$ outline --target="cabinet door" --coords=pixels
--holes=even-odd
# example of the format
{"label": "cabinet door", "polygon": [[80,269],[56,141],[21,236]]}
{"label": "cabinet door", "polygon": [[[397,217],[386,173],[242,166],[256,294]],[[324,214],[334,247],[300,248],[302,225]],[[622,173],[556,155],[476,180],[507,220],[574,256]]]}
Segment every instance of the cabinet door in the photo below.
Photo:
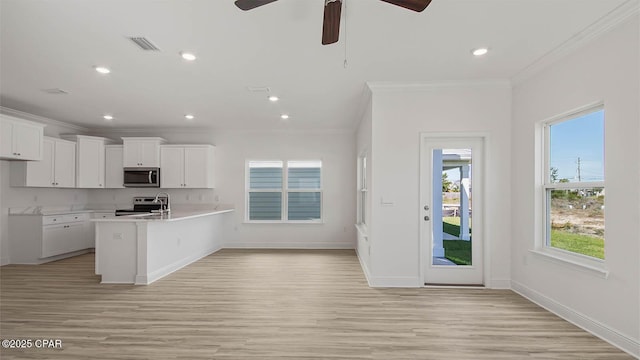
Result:
{"label": "cabinet door", "polygon": [[160,147],[158,142],[154,141],[141,141],[139,147],[140,145],[140,162],[142,167],[160,167]]}
{"label": "cabinet door", "polygon": [[77,161],[77,188],[103,188],[105,180],[104,175],[104,166],[105,162],[104,157],[104,144],[101,140],[82,139],[78,142]]}
{"label": "cabinet door", "polygon": [[26,163],[26,186],[33,187],[56,187],[54,175],[55,143],[53,140],[45,139],[43,142],[43,159],[39,161],[30,161]]}
{"label": "cabinet door", "polygon": [[160,184],[162,188],[182,188],[184,183],[184,148],[170,147],[161,147],[161,158],[160,173],[161,175]]}
{"label": "cabinet door", "polygon": [[56,187],[74,188],[76,184],[76,144],[62,141],[57,141],[55,144],[54,179],[55,179]]}
{"label": "cabinet door", "polygon": [[123,146],[123,167],[137,167],[141,166],[140,157],[141,146],[139,142],[134,142],[130,141],[125,143]]}
{"label": "cabinet door", "polygon": [[12,131],[13,123],[5,120],[0,120],[0,156],[5,157],[15,157],[13,147],[13,129]]}
{"label": "cabinet door", "polygon": [[123,146],[114,147],[108,146],[105,150],[105,188],[124,188],[123,183],[124,183],[123,174]]}
{"label": "cabinet door", "polygon": [[43,227],[42,249],[41,256],[43,258],[62,254],[79,250],[86,249],[88,245],[85,236],[86,233],[84,223],[68,223],[70,224],[49,225]]}
{"label": "cabinet door", "polygon": [[210,166],[214,165],[209,163],[209,148],[205,147],[201,148],[185,148],[184,165],[184,183],[186,188],[205,188],[209,187],[209,178],[208,180]]}
{"label": "cabinet door", "polygon": [[19,154],[18,158],[26,160],[42,160],[42,154],[43,128],[24,124],[16,124],[13,125],[13,147],[15,152]]}

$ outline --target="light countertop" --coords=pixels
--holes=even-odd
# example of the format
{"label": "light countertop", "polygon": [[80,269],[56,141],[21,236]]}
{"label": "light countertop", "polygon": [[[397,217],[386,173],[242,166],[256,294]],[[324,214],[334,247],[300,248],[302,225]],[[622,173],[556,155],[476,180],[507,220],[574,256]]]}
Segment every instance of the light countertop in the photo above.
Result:
{"label": "light countertop", "polygon": [[231,212],[235,210],[231,208],[216,208],[212,209],[195,209],[189,210],[185,209],[173,210],[167,214],[160,214],[156,213],[148,214],[141,214],[112,217],[108,218],[90,219],[94,222],[165,222],[185,220],[189,219]]}

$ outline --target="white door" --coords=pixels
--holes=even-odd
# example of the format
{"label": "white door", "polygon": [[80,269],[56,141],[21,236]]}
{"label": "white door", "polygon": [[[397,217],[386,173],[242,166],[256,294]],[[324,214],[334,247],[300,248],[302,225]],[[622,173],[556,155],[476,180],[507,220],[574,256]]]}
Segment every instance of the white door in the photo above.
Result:
{"label": "white door", "polygon": [[2,120],[0,123],[0,156],[15,157],[14,153],[13,144],[13,132],[12,128],[13,124],[12,122],[6,120]]}
{"label": "white door", "polygon": [[140,160],[141,154],[141,146],[139,141],[126,141],[123,146],[123,167],[138,167],[142,166]]}
{"label": "white door", "polygon": [[182,188],[184,183],[184,148],[178,147],[162,147],[161,149],[160,184],[162,188]]}
{"label": "white door", "polygon": [[201,148],[185,148],[184,165],[184,187],[191,188],[208,188],[208,181],[209,169],[212,165],[208,163],[208,156],[209,150],[206,146]]}
{"label": "white door", "polygon": [[77,162],[78,166],[77,183],[77,188],[103,188],[104,182],[104,143],[100,140],[82,139],[77,144],[78,148],[77,155],[78,157]]}
{"label": "white door", "polygon": [[456,285],[483,285],[483,218],[483,173],[484,167],[483,150],[483,139],[478,137],[457,138],[431,137],[424,135],[421,141],[421,206],[420,210],[421,226],[422,261],[425,284]]}
{"label": "white door", "polygon": [[62,141],[55,141],[55,147],[54,176],[57,187],[64,187],[71,188],[75,187],[76,181],[76,144],[72,142]]}
{"label": "white door", "polygon": [[42,128],[34,126],[19,124],[13,124],[13,133],[14,149],[20,154],[19,158],[25,159],[40,160],[42,157]]}
{"label": "white door", "polygon": [[105,149],[105,188],[124,188],[123,183],[124,183],[123,174],[123,146],[107,146]]}
{"label": "white door", "polygon": [[53,140],[45,139],[43,141],[43,157],[41,161],[31,161],[26,163],[27,169],[27,174],[26,185],[30,187],[55,187],[54,166],[55,144]]}
{"label": "white door", "polygon": [[141,141],[139,145],[140,147],[140,162],[142,167],[160,167],[159,158],[160,152],[159,143],[155,141]]}

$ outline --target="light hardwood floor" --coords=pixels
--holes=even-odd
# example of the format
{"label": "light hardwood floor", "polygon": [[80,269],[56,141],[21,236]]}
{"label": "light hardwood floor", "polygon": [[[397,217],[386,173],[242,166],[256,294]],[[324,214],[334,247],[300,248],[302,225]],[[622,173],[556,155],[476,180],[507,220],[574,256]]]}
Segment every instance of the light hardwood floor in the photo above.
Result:
{"label": "light hardwood floor", "polygon": [[38,266],[6,266],[1,268],[0,323],[1,338],[63,339],[63,350],[1,350],[1,359],[392,359],[627,359],[632,357],[509,291],[474,289],[373,289],[368,287],[353,251],[237,250],[222,250],[149,286],[101,285],[93,272],[94,257],[90,254]]}

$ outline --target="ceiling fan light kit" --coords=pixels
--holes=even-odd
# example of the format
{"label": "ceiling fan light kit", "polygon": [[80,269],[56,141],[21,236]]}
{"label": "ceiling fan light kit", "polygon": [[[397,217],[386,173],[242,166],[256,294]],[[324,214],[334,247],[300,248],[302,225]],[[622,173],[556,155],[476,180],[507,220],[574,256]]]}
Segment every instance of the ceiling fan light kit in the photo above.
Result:
{"label": "ceiling fan light kit", "polygon": [[[339,38],[339,32],[342,7],[342,0],[325,0],[322,35],[322,44],[327,45],[337,42]],[[418,12],[422,12],[433,0],[380,0],[400,7]],[[261,6],[277,1],[278,0],[236,0],[235,5],[240,9],[245,11],[254,9]]]}

